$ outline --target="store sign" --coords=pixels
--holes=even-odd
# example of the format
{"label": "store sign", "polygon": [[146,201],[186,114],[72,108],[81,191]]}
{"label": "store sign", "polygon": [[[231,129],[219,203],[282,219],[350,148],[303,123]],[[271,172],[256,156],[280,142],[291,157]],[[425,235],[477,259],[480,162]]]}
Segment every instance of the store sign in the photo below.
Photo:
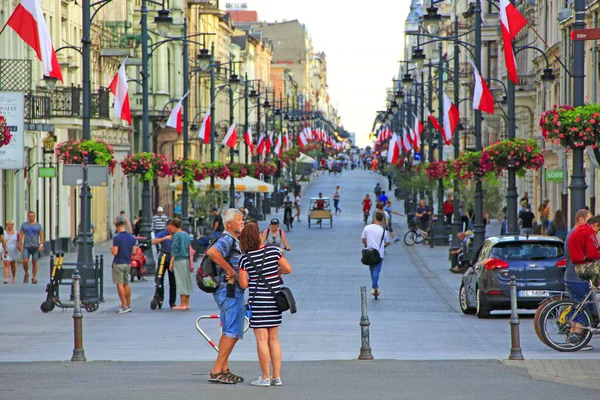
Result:
{"label": "store sign", "polygon": [[4,116],[13,136],[9,144],[4,146],[0,147],[0,170],[19,169],[24,169],[24,92],[0,92],[0,113]]}
{"label": "store sign", "polygon": [[549,182],[562,182],[564,179],[564,170],[546,170],[546,181]]}
{"label": "store sign", "polygon": [[41,178],[55,178],[56,176],[56,169],[53,167],[39,167],[38,170],[38,177]]}

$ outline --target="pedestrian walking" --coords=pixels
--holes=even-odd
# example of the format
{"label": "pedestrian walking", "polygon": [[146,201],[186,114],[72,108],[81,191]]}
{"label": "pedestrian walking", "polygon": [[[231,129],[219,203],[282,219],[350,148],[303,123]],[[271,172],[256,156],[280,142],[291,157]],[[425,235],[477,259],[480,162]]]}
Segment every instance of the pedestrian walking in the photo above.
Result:
{"label": "pedestrian walking", "polygon": [[528,202],[525,206],[525,211],[520,212],[518,218],[518,222],[521,226],[521,235],[533,235],[533,225],[535,221],[535,214],[531,211],[531,207]]}
{"label": "pedestrian walking", "polygon": [[14,228],[14,221],[10,220],[7,220],[3,235],[3,256],[1,257],[3,261],[5,278],[4,283],[8,283],[9,275],[12,274],[12,284],[16,283],[16,265],[18,257],[18,253],[19,233]]}
{"label": "pedestrian walking", "polygon": [[449,196],[443,204],[443,208],[445,219],[445,223],[446,225],[450,225],[452,224],[452,220],[454,209],[453,198]]}
{"label": "pedestrian walking", "polygon": [[126,231],[125,223],[122,219],[117,217],[114,223],[117,233],[113,239],[111,248],[111,252],[114,257],[112,265],[112,279],[117,288],[117,292],[121,303],[121,307],[117,312],[121,314],[131,312],[131,288],[129,284],[131,264],[131,257],[137,249],[135,237]]}
{"label": "pedestrian walking", "polygon": [[258,358],[262,373],[251,385],[268,387],[269,386],[282,386],[281,373],[282,354],[278,336],[278,330],[282,322],[282,313],[277,309],[274,294],[281,290],[282,282],[280,274],[288,274],[292,272],[291,264],[283,257],[281,250],[270,246],[262,246],[258,226],[254,222],[244,227],[240,235],[240,246],[243,253],[240,259],[239,282],[242,289],[249,288],[248,306],[251,311],[250,326],[253,330],[256,339]]}
{"label": "pedestrian walking", "polygon": [[213,217],[214,215],[212,227],[213,231],[213,238],[215,239],[219,237],[223,232],[224,230],[223,219],[219,212],[218,208],[215,207],[212,209]]}
{"label": "pedestrian walking", "polygon": [[336,216],[339,212],[340,213],[343,211],[339,208],[340,194],[340,186],[336,186],[336,188],[334,193],[332,196],[334,204],[335,214]]}
{"label": "pedestrian walking", "polygon": [[388,199],[388,196],[387,196],[385,191],[382,191],[380,196],[378,197],[378,201],[385,205]]}
{"label": "pedestrian walking", "polygon": [[[159,232],[166,229],[167,221],[169,220],[168,216],[164,214],[163,209],[160,205],[157,209],[157,213],[152,217],[151,224],[151,230],[154,234],[154,236]],[[157,251],[159,251],[159,245],[156,246]]]}
{"label": "pedestrian walking", "polygon": [[550,217],[550,212],[549,199],[545,199],[539,207],[538,209],[540,222],[541,226],[541,233],[542,235],[546,235],[549,227]]}
{"label": "pedestrian walking", "polygon": [[128,217],[126,215],[124,210],[120,211],[119,217],[124,220],[126,228],[126,231],[129,233],[133,233],[134,231],[131,223]]}
{"label": "pedestrian walking", "polygon": [[194,269],[194,265],[190,265],[190,249],[191,243],[187,232],[182,231],[182,227],[183,223],[181,219],[176,218],[171,221],[173,231],[172,242],[172,250],[169,270],[174,273],[177,293],[180,297],[180,305],[172,307],[173,310],[190,310],[189,300],[193,289],[191,275]]}
{"label": "pedestrian walking", "polygon": [[566,241],[567,229],[567,225],[563,214],[561,210],[557,210],[552,221],[550,222],[549,227],[547,233],[548,235],[558,237]]}
{"label": "pedestrian walking", "polygon": [[23,267],[25,275],[23,282],[27,283],[29,279],[28,265],[30,258],[32,261],[32,283],[37,285],[38,261],[44,246],[44,229],[42,225],[36,221],[36,215],[34,211],[29,211],[28,216],[28,221],[22,224],[20,231],[18,250],[23,252]]}
{"label": "pedestrian walking", "polygon": [[394,211],[391,207],[391,201],[387,199],[385,206],[384,205],[384,210],[387,214],[389,219],[387,225],[387,232],[388,230],[390,236],[394,243],[401,241],[399,240],[401,239],[395,237],[395,235],[393,231],[392,218],[392,214],[395,214],[399,216],[403,216],[404,214]]}
{"label": "pedestrian walking", "polygon": [[[167,273],[169,284],[169,304],[172,309],[176,304],[176,297],[177,293],[176,288],[176,281],[174,272],[170,269],[173,240],[173,234],[176,232],[171,219],[167,221],[167,228],[159,232],[152,241],[152,244],[159,245],[159,258],[158,256],[159,264],[164,261],[164,265],[167,271],[163,271],[163,274],[160,279],[162,280],[159,290],[159,297],[164,298],[164,277]],[[157,267],[157,278],[159,272]]]}
{"label": "pedestrian walking", "polygon": [[296,209],[296,213],[292,219],[293,222],[294,217],[297,217],[297,221],[300,222],[301,222],[300,218],[301,210],[301,192],[298,192],[296,195],[294,202],[294,203]]}
{"label": "pedestrian walking", "polygon": [[383,211],[379,210],[375,212],[373,223],[364,228],[361,236],[362,242],[365,248],[378,250],[381,260],[378,264],[369,266],[372,283],[371,295],[378,297],[381,293],[379,286],[379,278],[383,265],[383,261],[385,254],[385,247],[389,246],[390,243],[388,235],[382,225],[385,217]]}
{"label": "pedestrian walking", "polygon": [[394,174],[391,169],[387,174],[388,184],[388,190],[391,191],[392,191],[393,187],[393,182]]}
{"label": "pedestrian walking", "polygon": [[374,191],[375,196],[375,200],[377,201],[382,192],[382,189],[379,183],[378,182],[375,186]]}
{"label": "pedestrian walking", "polygon": [[244,292],[238,281],[239,261],[241,254],[238,238],[244,227],[244,221],[240,212],[235,209],[228,209],[223,213],[224,232],[207,252],[208,256],[218,265],[220,274],[218,278],[220,283],[217,290],[213,295],[216,303],[219,308],[222,332],[218,345],[219,351],[217,358],[210,373],[208,381],[214,383],[233,384],[244,381],[243,377],[233,374],[229,369],[229,357],[237,341],[243,338],[245,317]]}

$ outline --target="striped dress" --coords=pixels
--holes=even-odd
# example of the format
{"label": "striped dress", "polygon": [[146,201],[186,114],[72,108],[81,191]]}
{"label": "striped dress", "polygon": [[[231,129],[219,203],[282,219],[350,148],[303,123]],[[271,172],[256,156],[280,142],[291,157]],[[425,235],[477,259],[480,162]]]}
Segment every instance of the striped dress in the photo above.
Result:
{"label": "striped dress", "polygon": [[252,311],[252,316],[250,323],[250,328],[267,328],[280,326],[282,321],[282,314],[277,309],[274,297],[272,293],[261,279],[259,283],[259,276],[257,271],[247,258],[251,257],[255,264],[260,268],[265,248],[266,254],[264,263],[262,266],[262,272],[263,276],[269,283],[275,292],[279,292],[281,285],[281,281],[278,272],[278,261],[282,256],[281,250],[273,246],[267,246],[267,247],[245,253],[240,259],[239,268],[247,271],[249,279],[249,296],[248,300],[251,305]]}

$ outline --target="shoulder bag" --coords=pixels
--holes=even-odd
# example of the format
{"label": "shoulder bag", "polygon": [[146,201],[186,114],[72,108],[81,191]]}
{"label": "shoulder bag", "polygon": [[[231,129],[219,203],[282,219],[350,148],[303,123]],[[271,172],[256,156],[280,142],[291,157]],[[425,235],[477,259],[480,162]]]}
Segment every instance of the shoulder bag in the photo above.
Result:
{"label": "shoulder bag", "polygon": [[[281,287],[280,291],[276,292],[274,290],[268,281],[264,277],[262,273],[262,265],[266,256],[267,249],[265,247],[263,255],[263,259],[259,268],[248,254],[248,260],[256,270],[258,275],[258,280],[264,282],[268,289],[273,295],[276,303],[276,306],[279,312],[284,312],[289,310],[291,314],[297,313],[297,309],[295,300],[290,289],[286,287]],[[284,284],[280,277],[279,277],[281,284]]]}
{"label": "shoulder bag", "polygon": [[[369,266],[373,266],[379,264],[382,260],[379,250],[370,248],[364,248],[362,252],[361,262],[365,265]],[[380,241],[379,248],[382,245],[385,234],[385,229],[382,228],[383,230],[382,236]]]}

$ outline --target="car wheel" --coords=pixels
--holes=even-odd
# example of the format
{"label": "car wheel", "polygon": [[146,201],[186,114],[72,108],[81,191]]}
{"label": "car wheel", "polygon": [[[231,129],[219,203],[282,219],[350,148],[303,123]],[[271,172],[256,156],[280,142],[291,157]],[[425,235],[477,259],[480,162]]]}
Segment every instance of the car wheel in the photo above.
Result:
{"label": "car wheel", "polygon": [[476,308],[468,306],[467,295],[467,291],[463,281],[460,286],[459,295],[459,302],[461,310],[464,314],[468,314],[470,315],[475,314],[476,310]]}
{"label": "car wheel", "polygon": [[478,318],[482,319],[489,318],[491,310],[488,308],[482,305],[482,296],[478,287],[476,290],[476,314]]}

